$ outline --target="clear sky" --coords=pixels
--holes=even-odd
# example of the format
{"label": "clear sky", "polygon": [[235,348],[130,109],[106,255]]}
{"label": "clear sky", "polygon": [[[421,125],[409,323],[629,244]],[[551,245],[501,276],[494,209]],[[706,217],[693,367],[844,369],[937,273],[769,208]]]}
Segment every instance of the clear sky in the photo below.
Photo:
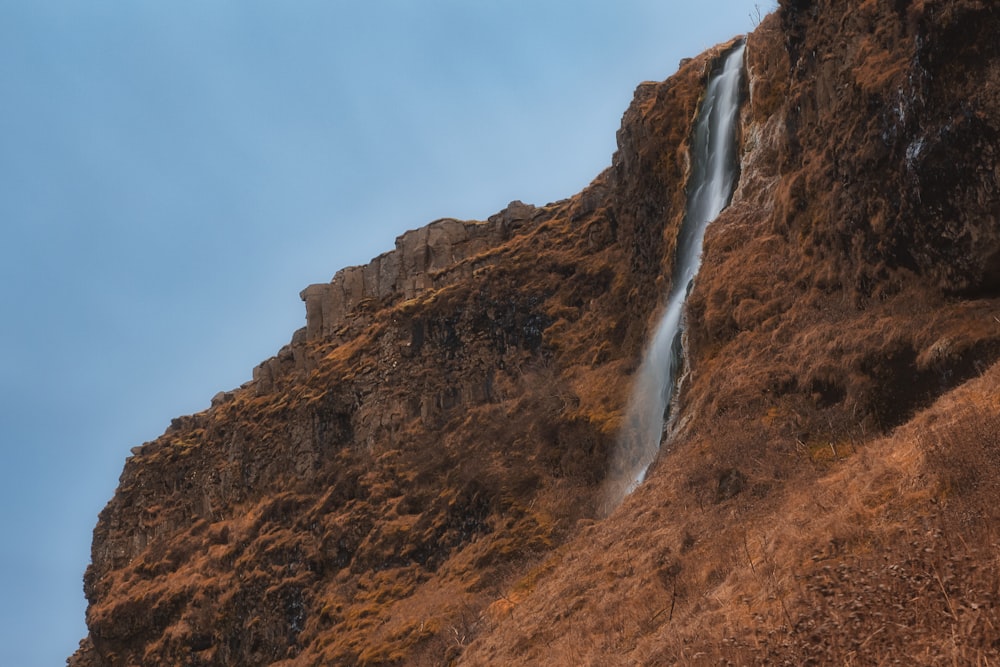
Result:
{"label": "clear sky", "polygon": [[750,29],[775,3],[740,0],[574,0],[0,0],[0,460],[0,665],[24,667],[61,665],[86,632],[81,581],[98,512],[111,497],[129,449],[161,434],[173,417],[206,409],[213,395],[249,380],[254,366],[275,353],[305,321],[299,290],[392,248],[396,235],[440,217],[484,219],[514,199],[540,205],[574,195],[610,163],[620,119],[638,82],[668,78],[681,59]]}

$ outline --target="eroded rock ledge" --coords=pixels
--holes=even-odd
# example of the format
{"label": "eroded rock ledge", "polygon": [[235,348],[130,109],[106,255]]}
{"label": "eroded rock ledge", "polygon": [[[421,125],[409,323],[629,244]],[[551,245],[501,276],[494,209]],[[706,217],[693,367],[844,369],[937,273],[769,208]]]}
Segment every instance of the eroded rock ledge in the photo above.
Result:
{"label": "eroded rock ledge", "polygon": [[448,218],[436,220],[421,228],[409,231],[396,238],[394,250],[379,255],[366,265],[345,268],[337,272],[330,283],[312,284],[299,294],[306,305],[306,340],[312,340],[334,336],[363,302],[369,298],[381,302],[411,299],[421,292],[434,286],[437,278],[462,260],[483,252],[509,238],[512,232],[534,218],[539,209],[515,200],[504,210],[485,221],[464,221]]}
{"label": "eroded rock ledge", "polygon": [[[253,381],[259,394],[272,390],[275,380],[291,370],[309,370],[312,364],[305,348],[305,343],[340,339],[348,322],[361,322],[365,311],[414,298],[429,289],[438,288],[460,279],[471,277],[473,271],[489,261],[488,252],[543,216],[545,209],[515,200],[503,210],[484,221],[466,221],[449,218],[439,219],[417,229],[408,231],[396,238],[395,249],[379,255],[366,265],[347,267],[338,271],[330,282],[309,285],[299,293],[306,307],[306,327],[294,333],[291,343],[283,347],[278,354],[264,361],[253,370]],[[232,392],[222,392],[213,399],[213,404],[225,401]],[[480,262],[465,262],[478,256]]]}

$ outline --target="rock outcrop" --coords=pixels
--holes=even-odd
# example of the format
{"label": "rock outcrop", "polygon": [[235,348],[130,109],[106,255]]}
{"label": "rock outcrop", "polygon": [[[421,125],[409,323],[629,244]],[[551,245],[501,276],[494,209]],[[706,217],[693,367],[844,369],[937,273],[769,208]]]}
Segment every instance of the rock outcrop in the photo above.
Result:
{"label": "rock outcrop", "polygon": [[536,213],[536,207],[513,201],[504,211],[485,222],[442,219],[397,237],[395,250],[376,257],[367,265],[342,269],[334,277],[331,283],[310,285],[300,294],[306,305],[306,340],[334,337],[350,319],[354,319],[367,299],[381,307],[399,300],[412,299],[427,289],[436,288],[463,278],[468,279],[490,259],[486,256],[468,262],[464,261],[486,252],[506,240],[522,226],[531,222]]}
{"label": "rock outcrop", "polygon": [[613,164],[579,195],[538,208],[516,202],[486,222],[438,221],[397,238],[395,250],[302,291],[307,325],[243,387],[217,396],[208,411],[176,420],[162,437],[135,449],[94,532],[93,557],[85,579],[90,633],[69,663],[78,667],[150,664],[224,665],[777,664],[989,663],[1000,660],[1000,576],[995,557],[1000,521],[1000,193],[1000,9],[983,0],[787,0],[748,37],[746,92],[741,124],[741,180],[732,204],[707,231],[702,268],[688,302],[687,362],[667,443],[644,484],[607,518],[599,496],[634,371],[667,287],[685,196],[688,141],[704,81],[725,45],[688,61],[667,81],[641,84],[623,119]]}
{"label": "rock outcrop", "polygon": [[[430,289],[439,289],[458,280],[471,278],[493,261],[490,251],[545,212],[515,200],[505,209],[484,222],[441,219],[415,230],[408,231],[396,239],[396,248],[375,258],[368,265],[348,267],[338,271],[330,283],[308,285],[300,294],[306,308],[306,327],[294,334],[291,343],[253,370],[254,389],[259,393],[271,392],[278,378],[293,372],[310,371],[313,367],[312,360],[305,351],[307,342],[345,340],[372,322],[370,315],[379,310],[409,300]],[[215,398],[222,400],[228,396],[224,393]]]}

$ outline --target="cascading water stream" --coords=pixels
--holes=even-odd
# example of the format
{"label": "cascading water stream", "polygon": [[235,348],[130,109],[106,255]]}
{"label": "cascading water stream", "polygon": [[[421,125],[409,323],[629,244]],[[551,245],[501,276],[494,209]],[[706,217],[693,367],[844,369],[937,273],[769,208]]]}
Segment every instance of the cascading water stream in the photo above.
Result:
{"label": "cascading water stream", "polygon": [[686,213],[678,235],[672,281],[665,308],[638,372],[628,407],[625,425],[618,444],[618,459],[609,478],[607,499],[612,508],[640,484],[659,450],[678,371],[683,362],[682,333],[684,304],[700,265],[704,233],[708,225],[729,204],[738,175],[736,128],[739,109],[744,43],[740,42],[726,56],[720,69],[711,75],[699,110],[691,146],[692,164]]}

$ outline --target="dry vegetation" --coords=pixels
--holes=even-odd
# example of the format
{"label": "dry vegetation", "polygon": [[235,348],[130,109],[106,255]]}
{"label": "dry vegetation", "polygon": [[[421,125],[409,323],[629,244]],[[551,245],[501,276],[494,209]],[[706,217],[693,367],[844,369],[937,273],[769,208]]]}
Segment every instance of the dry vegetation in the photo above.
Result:
{"label": "dry vegetation", "polygon": [[652,308],[669,237],[659,211],[678,208],[684,164],[663,161],[687,135],[709,58],[703,56],[671,84],[646,85],[627,116],[617,165],[575,198],[546,206],[504,243],[430,277],[435,287],[408,301],[361,302],[353,319],[331,340],[300,344],[289,356],[306,360],[268,388],[258,383],[230,393],[205,413],[177,419],[162,438],[138,448],[95,532],[94,561],[86,577],[90,634],[73,664],[183,663],[188,664],[392,664],[400,662],[438,664],[459,655],[482,629],[487,606],[499,598],[511,604],[532,592],[538,565],[595,512],[596,495]]}
{"label": "dry vegetation", "polygon": [[294,348],[300,363],[272,383],[242,387],[204,413],[181,419],[127,462],[118,491],[101,516],[86,581],[89,633],[72,665],[353,665],[992,664],[1000,662],[1000,565],[997,561],[1000,434],[1000,208],[1000,69],[996,67],[1000,12],[975,0],[783,2],[749,38],[741,184],[731,207],[709,230],[701,273],[689,302],[686,368],[671,437],[645,484],[605,519],[598,494],[649,325],[665,289],[685,196],[686,144],[706,71],[721,47],[691,61],[667,82],[642,84],[624,118],[613,166],[580,195],[542,208],[501,243],[430,277],[433,287],[408,300],[367,300],[336,336]]}

